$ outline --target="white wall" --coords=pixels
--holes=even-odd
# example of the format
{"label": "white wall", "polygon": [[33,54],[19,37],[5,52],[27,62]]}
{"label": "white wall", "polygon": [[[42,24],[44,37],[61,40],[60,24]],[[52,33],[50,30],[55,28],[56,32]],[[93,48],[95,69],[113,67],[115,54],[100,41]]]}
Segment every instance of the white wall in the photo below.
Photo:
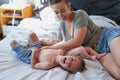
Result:
{"label": "white wall", "polygon": [[[0,0],[0,5],[7,3],[9,3],[9,0]],[[26,1],[34,6],[34,0],[28,0]]]}

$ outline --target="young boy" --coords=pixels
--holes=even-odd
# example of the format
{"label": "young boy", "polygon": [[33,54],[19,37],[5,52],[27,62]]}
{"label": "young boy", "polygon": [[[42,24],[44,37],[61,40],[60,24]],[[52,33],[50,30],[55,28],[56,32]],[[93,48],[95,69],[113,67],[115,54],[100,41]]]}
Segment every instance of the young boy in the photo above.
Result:
{"label": "young boy", "polygon": [[79,56],[73,55],[69,55],[63,56],[65,55],[65,51],[61,49],[42,49],[43,44],[42,46],[40,43],[40,42],[35,34],[36,33],[31,33],[29,36],[29,43],[30,43],[29,47],[26,47],[18,43],[16,42],[18,41],[13,40],[10,44],[12,48],[12,50],[16,52],[17,53],[17,57],[26,63],[31,63],[32,67],[36,69],[44,69],[42,70],[50,69],[55,67],[60,66],[64,69],[74,73],[75,72],[79,71],[83,71],[85,68],[85,63],[83,59]]}

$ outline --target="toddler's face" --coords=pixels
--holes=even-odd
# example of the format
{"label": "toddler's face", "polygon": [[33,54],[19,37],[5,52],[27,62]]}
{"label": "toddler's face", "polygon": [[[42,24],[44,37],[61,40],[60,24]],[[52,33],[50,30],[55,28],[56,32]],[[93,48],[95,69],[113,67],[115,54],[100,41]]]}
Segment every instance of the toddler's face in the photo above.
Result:
{"label": "toddler's face", "polygon": [[71,71],[69,72],[74,72],[78,71],[81,65],[80,59],[74,56],[69,55],[67,56],[62,56],[60,59],[60,65],[66,70]]}

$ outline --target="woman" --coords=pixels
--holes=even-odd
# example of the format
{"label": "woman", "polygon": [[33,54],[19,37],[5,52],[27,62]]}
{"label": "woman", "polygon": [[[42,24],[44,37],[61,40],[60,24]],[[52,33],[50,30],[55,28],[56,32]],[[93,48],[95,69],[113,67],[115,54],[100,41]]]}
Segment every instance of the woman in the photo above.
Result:
{"label": "woman", "polygon": [[[120,80],[120,46],[120,29],[118,28],[112,28],[114,27],[108,28],[101,28],[94,24],[85,11],[82,10],[74,11],[71,10],[71,5],[69,1],[70,0],[49,0],[49,1],[51,7],[55,13],[58,19],[61,20],[61,23],[59,31],[59,37],[61,40],[65,40],[64,42],[60,43],[57,44],[57,43],[52,46],[49,47],[52,48],[56,48],[56,49],[60,48],[65,50],[69,50],[75,48],[78,50],[79,50],[79,46],[83,45],[84,46],[89,46],[91,47],[98,52],[102,54],[102,53],[106,53],[106,55],[99,59],[99,60],[110,74],[115,78],[118,80]],[[83,53],[79,54],[85,57],[86,55],[88,56],[89,54],[81,54]]]}

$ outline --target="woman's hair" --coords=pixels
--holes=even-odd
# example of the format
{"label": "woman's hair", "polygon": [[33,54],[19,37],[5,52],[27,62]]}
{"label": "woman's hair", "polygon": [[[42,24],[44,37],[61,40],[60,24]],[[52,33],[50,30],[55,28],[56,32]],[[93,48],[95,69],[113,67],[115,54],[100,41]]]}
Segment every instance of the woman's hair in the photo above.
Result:
{"label": "woman's hair", "polygon": [[49,4],[52,5],[53,5],[62,1],[63,1],[67,4],[71,1],[68,0],[49,0]]}

